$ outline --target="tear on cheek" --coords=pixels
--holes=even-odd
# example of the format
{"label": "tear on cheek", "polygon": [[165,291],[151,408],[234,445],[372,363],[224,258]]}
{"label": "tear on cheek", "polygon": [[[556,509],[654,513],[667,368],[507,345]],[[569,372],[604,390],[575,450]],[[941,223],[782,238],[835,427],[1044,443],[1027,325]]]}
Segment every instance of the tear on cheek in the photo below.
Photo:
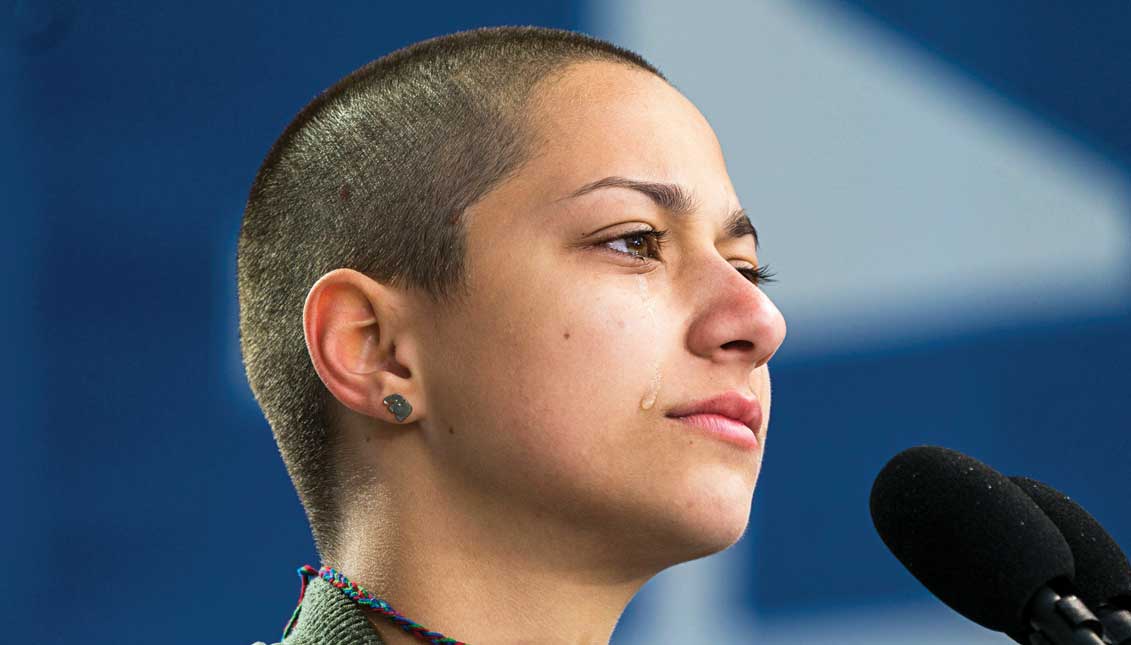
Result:
{"label": "tear on cheek", "polygon": [[642,410],[650,410],[654,405],[659,391],[662,378],[662,373],[660,369],[659,363],[657,363],[652,375],[648,388],[641,401],[640,406]]}
{"label": "tear on cheek", "polygon": [[[641,410],[650,410],[655,403],[660,387],[662,376],[658,338],[658,323],[656,318],[654,306],[651,299],[646,280],[643,275],[637,275],[637,284],[642,303],[647,309],[650,322],[651,338],[647,346],[653,348],[656,357],[652,372],[652,377],[647,390],[640,402]],[[624,328],[624,321],[618,320],[619,325]]]}

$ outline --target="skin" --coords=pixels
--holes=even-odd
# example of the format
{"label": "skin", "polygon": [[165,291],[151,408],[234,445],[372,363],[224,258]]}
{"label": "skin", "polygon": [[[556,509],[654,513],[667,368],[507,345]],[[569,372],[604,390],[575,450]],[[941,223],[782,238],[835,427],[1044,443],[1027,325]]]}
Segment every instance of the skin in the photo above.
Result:
{"label": "skin", "polygon": [[[342,268],[322,277],[308,295],[304,316],[306,339],[314,367],[338,403],[342,466],[357,476],[358,495],[348,503],[348,547],[328,563],[426,628],[478,645],[525,643],[607,644],[624,609],[645,582],[668,567],[725,550],[745,534],[771,410],[768,362],[785,339],[785,319],[766,295],[735,268],[757,266],[754,238],[725,239],[724,217],[739,206],[716,135],[696,107],[661,78],[619,64],[587,61],[540,88],[534,121],[550,145],[468,211],[471,299],[459,309],[439,309],[415,292],[382,284]],[[728,391],[757,395],[764,414],[756,450],[746,450],[693,431],[664,413],[675,406]],[[614,186],[567,199],[581,185],[608,176],[680,184],[697,199],[695,212],[676,218],[638,191]],[[601,243],[619,235],[648,228],[672,230],[661,252],[640,238]],[[419,642],[376,613],[370,621],[390,645]],[[397,392],[414,407],[410,417],[399,424],[381,401]]]}

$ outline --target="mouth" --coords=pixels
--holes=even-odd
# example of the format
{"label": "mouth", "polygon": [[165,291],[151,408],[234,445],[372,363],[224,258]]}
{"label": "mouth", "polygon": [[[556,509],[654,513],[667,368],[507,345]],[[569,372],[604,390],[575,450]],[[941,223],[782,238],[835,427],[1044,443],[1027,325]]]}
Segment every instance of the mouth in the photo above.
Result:
{"label": "mouth", "polygon": [[734,445],[745,450],[755,450],[760,444],[756,429],[753,430],[741,421],[723,415],[709,414],[695,414],[678,417],[670,417],[685,428]]}
{"label": "mouth", "polygon": [[682,427],[732,444],[746,450],[753,450],[761,444],[760,433],[763,417],[761,405],[756,397],[744,395],[737,391],[729,391],[716,396],[677,406],[667,412],[666,416],[680,422]]}
{"label": "mouth", "polygon": [[[743,395],[737,391],[732,390],[710,398],[700,400],[677,406],[667,412],[666,416],[677,418],[688,418],[697,416],[718,417],[711,422],[717,425],[721,423],[740,424],[750,433],[757,435],[761,427],[763,413],[760,403],[756,397]],[[707,421],[702,419],[697,422],[701,425]]]}

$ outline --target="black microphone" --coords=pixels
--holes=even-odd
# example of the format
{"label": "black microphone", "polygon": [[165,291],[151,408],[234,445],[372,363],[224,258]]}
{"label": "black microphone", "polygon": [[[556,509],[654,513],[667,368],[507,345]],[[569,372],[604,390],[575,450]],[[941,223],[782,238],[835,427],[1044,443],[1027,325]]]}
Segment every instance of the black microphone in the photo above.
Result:
{"label": "black microphone", "polygon": [[951,608],[981,626],[1026,639],[1020,642],[1047,645],[1103,645],[1100,622],[1069,590],[1075,567],[1071,549],[1058,529],[1034,501],[1005,476],[976,459],[946,448],[923,445],[900,452],[879,473],[871,491],[870,508],[874,526],[889,549],[920,582]]}
{"label": "black microphone", "polygon": [[1028,494],[1058,528],[1072,550],[1075,566],[1074,588],[1081,599],[1093,610],[1103,623],[1105,639],[1115,645],[1131,645],[1131,564],[1118,544],[1096,519],[1081,506],[1059,491],[1037,480],[1016,476],[1009,479]]}

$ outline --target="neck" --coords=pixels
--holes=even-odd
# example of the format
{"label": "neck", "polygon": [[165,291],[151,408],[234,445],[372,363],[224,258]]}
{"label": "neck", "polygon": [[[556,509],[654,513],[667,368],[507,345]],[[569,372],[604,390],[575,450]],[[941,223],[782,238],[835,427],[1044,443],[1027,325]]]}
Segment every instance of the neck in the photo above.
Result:
{"label": "neck", "polygon": [[[631,541],[627,536],[614,537],[599,530],[579,535],[576,526],[568,531],[543,517],[537,520],[511,513],[446,513],[435,499],[383,504],[390,496],[376,494],[370,509],[353,517],[379,518],[380,522],[359,523],[346,532],[352,539],[338,560],[326,562],[405,617],[447,637],[476,645],[531,643],[607,644],[624,609],[643,585],[667,564],[621,557],[629,548],[639,551],[648,540]],[[384,616],[370,611],[369,618],[388,645],[417,645],[421,642]],[[426,509],[419,512],[398,513],[396,509]]]}
{"label": "neck", "polygon": [[[444,636],[475,645],[513,645],[517,643],[607,644],[626,606],[648,580],[669,567],[723,550],[734,542],[749,510],[736,505],[734,515],[713,514],[728,522],[713,533],[704,530],[702,521],[672,522],[669,501],[641,510],[560,490],[540,491],[540,480],[519,491],[497,483],[483,484],[461,472],[435,466],[417,437],[409,434],[382,441],[373,449],[351,451],[373,461],[354,464],[358,473],[366,473],[366,481],[353,483],[353,490],[363,492],[347,502],[343,548],[324,561],[410,620]],[[389,645],[420,645],[386,616],[371,612],[370,620]]]}
{"label": "neck", "polygon": [[[580,567],[565,569],[547,564],[559,561],[552,554],[541,558],[537,551],[516,549],[494,538],[477,537],[466,527],[444,524],[424,527],[437,536],[452,536],[456,539],[434,539],[425,544],[400,545],[391,549],[366,549],[364,545],[355,545],[335,568],[376,597],[388,602],[397,612],[430,630],[457,640],[478,645],[533,643],[607,644],[625,607],[646,581],[648,577],[623,577]],[[419,645],[420,641],[404,631],[385,616],[370,611],[369,618],[388,645]]]}

